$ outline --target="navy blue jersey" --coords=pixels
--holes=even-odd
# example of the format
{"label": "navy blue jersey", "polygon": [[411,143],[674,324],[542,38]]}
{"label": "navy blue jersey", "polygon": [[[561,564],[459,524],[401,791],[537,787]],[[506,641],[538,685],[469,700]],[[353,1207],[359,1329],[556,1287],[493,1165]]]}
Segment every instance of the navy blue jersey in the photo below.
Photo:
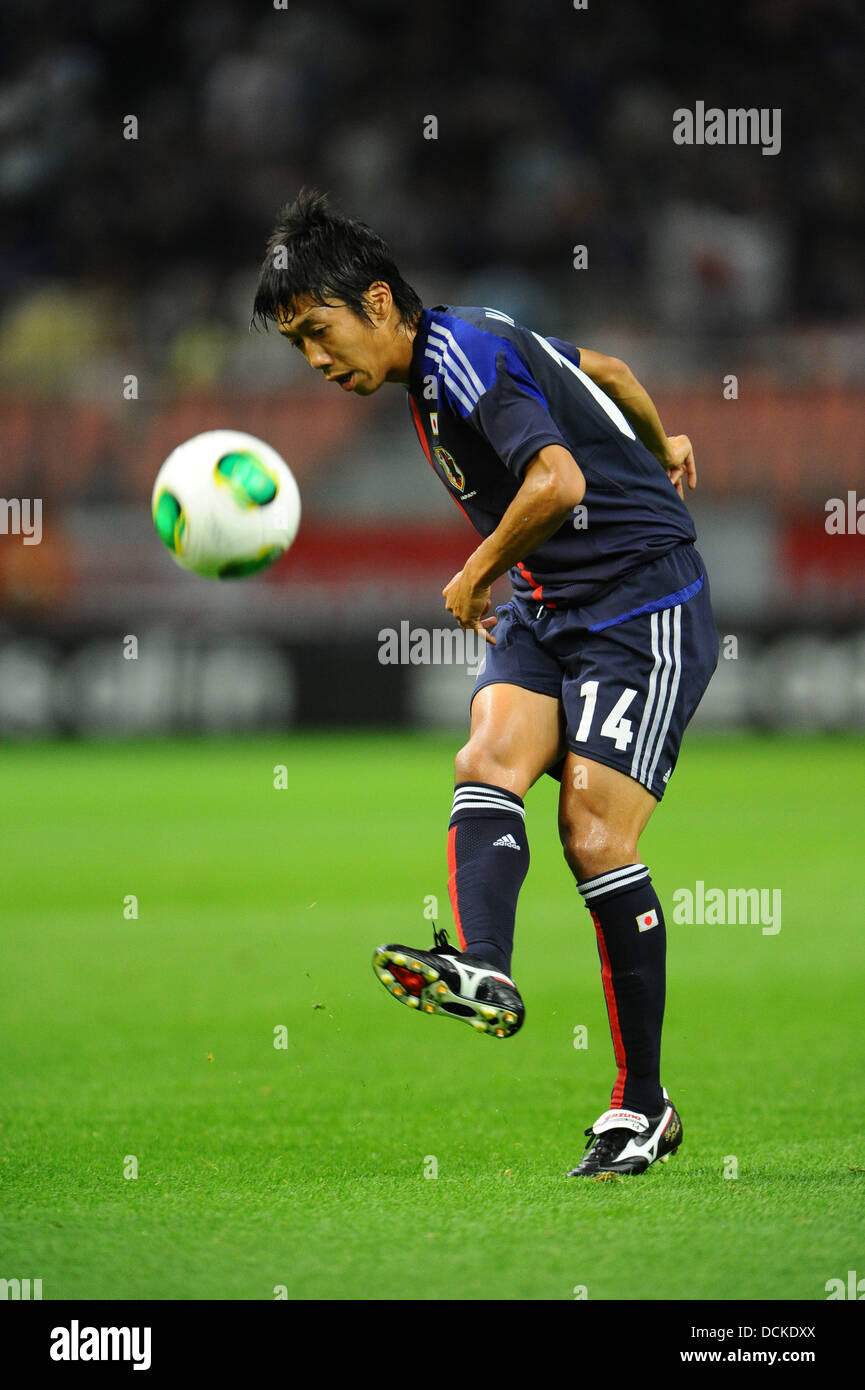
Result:
{"label": "navy blue jersey", "polygon": [[527,463],[544,445],[557,444],[569,450],[586,476],[586,490],[581,509],[509,572],[515,594],[554,607],[591,607],[593,616],[616,613],[618,599],[630,606],[657,596],[640,590],[639,570],[678,547],[693,543],[696,534],[689,512],[670,482],[666,471],[637,437],[618,407],[579,367],[579,349],[557,339],[541,337],[496,309],[439,305],[423,311],[414,343],[408,402],[428,461],[481,535],[492,534],[519,489]]}

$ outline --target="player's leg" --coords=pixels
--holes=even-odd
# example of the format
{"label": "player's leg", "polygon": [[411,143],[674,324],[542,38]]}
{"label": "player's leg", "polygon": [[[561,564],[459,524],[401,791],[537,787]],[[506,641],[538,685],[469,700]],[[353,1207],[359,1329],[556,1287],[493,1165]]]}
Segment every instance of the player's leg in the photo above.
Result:
{"label": "player's leg", "polygon": [[527,615],[514,600],[496,610],[495,645],[488,646],[472,698],[470,738],[455,758],[455,788],[448,833],[449,892],[458,938],[464,951],[478,954],[510,974],[517,897],[530,865],[523,798],[531,785],[565,753],[565,720],[561,703],[562,669],[556,656],[545,649]]}
{"label": "player's leg", "polygon": [[611,1107],[653,1115],[661,1108],[660,1048],[665,999],[665,968],[666,946],[663,912],[646,868],[639,859],[638,841],[658,801],[640,783],[616,769],[569,752],[565,761],[559,803],[559,830],[565,857],[594,923],[601,966],[602,979],[618,1072],[611,1096]]}
{"label": "player's leg", "polygon": [[675,768],[684,731],[717,663],[718,643],[706,587],[688,600],[585,636],[576,665],[563,683],[568,749],[560,799],[560,831],[566,858],[594,925],[617,1068],[609,1109],[591,1129],[590,1151],[575,1171],[580,1176],[608,1172],[640,1172],[679,1146],[682,1123],[662,1086],[660,1075],[661,1037],[665,1004],[666,936],[663,909],[639,853],[639,839]]}
{"label": "player's leg", "polygon": [[559,699],[502,681],[482,687],[473,698],[470,737],[455,759],[455,789],[448,835],[449,890],[455,925],[462,950],[481,957],[510,974],[517,897],[530,865],[523,796],[563,751],[563,717]]}
{"label": "player's leg", "polygon": [[481,686],[472,700],[470,737],[455,757],[456,782],[474,780],[497,785],[520,798],[561,755],[564,749],[564,722],[560,698],[505,682]]}
{"label": "player's leg", "polygon": [[448,836],[449,890],[461,951],[450,945],[444,932],[437,932],[433,951],[418,951],[400,946],[380,946],[372,959],[378,977],[394,996],[415,1009],[463,1019],[478,1030],[508,1037],[520,1028],[526,1010],[509,972],[517,898],[529,864],[523,797],[527,789],[564,754],[564,721],[559,697],[562,677],[558,662],[542,650],[512,604],[497,608],[496,645],[489,647],[473,694],[470,738],[455,760],[456,783]]}
{"label": "player's leg", "polygon": [[591,916],[595,929],[605,998],[617,1069],[609,1107],[588,1131],[590,1150],[570,1176],[601,1176],[605,1174],[641,1172],[657,1159],[664,1159],[681,1144],[682,1123],[660,1082],[661,1039],[665,1001],[666,941],[663,910],[638,851],[639,838],[658,802],[642,785],[624,773],[571,752],[565,759],[560,797],[559,826],[564,853]]}

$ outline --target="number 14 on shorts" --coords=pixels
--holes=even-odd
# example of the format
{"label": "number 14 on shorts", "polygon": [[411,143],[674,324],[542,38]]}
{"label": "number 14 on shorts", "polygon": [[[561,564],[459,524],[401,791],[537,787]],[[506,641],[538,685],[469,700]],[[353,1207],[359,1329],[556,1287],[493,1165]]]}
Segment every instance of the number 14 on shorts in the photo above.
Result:
{"label": "number 14 on shorts", "polygon": [[[625,688],[602,724],[599,734],[612,740],[617,751],[626,751],[633,738],[632,725],[630,720],[623,717],[637,694],[634,688]],[[584,742],[588,740],[596,711],[598,684],[597,680],[584,681],[580,688],[580,695],[584,701],[583,711],[574,738],[576,742]]]}

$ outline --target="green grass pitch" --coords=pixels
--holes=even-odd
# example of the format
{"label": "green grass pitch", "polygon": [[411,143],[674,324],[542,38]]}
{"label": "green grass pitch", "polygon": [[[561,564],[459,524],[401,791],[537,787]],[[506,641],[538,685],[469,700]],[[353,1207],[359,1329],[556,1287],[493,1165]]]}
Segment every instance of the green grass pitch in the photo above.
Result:
{"label": "green grass pitch", "polygon": [[[862,1017],[865,988],[861,881],[862,739],[692,739],[641,847],[665,907],[680,886],[781,889],[782,930],[769,936],[757,925],[673,925],[668,914],[669,970],[664,1079],[683,1117],[686,1141],[676,1157],[639,1178],[600,1183],[564,1179],[584,1149],[583,1131],[606,1106],[614,1071],[593,930],[559,853],[553,784],[546,778],[527,797],[532,866],[520,901],[514,971],[527,1005],[527,1025],[512,1041],[480,1037],[457,1023],[414,1015],[388,997],[369,968],[373,946],[388,939],[429,942],[428,895],[449,926],[444,840],[458,737],[394,735],[13,746],[2,750],[3,939],[0,1277],[42,1278],[44,1299],[271,1299],[283,1288],[289,1299],[570,1299],[583,1287],[589,1300],[824,1299],[827,1279],[865,1272]],[[274,788],[275,765],[287,765],[287,788]],[[578,1024],[587,1029],[587,1047],[573,1046]],[[137,918],[123,913],[128,895],[137,897]]]}

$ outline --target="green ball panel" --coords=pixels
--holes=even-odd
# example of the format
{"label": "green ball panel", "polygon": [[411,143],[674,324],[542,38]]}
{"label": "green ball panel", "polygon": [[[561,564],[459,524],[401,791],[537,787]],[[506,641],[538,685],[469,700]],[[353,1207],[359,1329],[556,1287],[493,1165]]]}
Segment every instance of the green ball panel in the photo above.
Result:
{"label": "green ball panel", "polygon": [[185,532],[185,520],[179,503],[173,495],[164,491],[159,497],[153,515],[157,532],[164,545],[176,554]]}
{"label": "green ball panel", "polygon": [[246,560],[232,562],[222,567],[219,572],[219,579],[239,578],[250,575],[266,567],[278,558],[283,553],[281,547],[272,547],[257,557]]}
{"label": "green ball panel", "polygon": [[272,501],[277,494],[277,483],[270,473],[255,455],[246,451],[227,453],[218,462],[216,466],[217,472],[228,481],[239,498],[244,504],[262,506]]}

